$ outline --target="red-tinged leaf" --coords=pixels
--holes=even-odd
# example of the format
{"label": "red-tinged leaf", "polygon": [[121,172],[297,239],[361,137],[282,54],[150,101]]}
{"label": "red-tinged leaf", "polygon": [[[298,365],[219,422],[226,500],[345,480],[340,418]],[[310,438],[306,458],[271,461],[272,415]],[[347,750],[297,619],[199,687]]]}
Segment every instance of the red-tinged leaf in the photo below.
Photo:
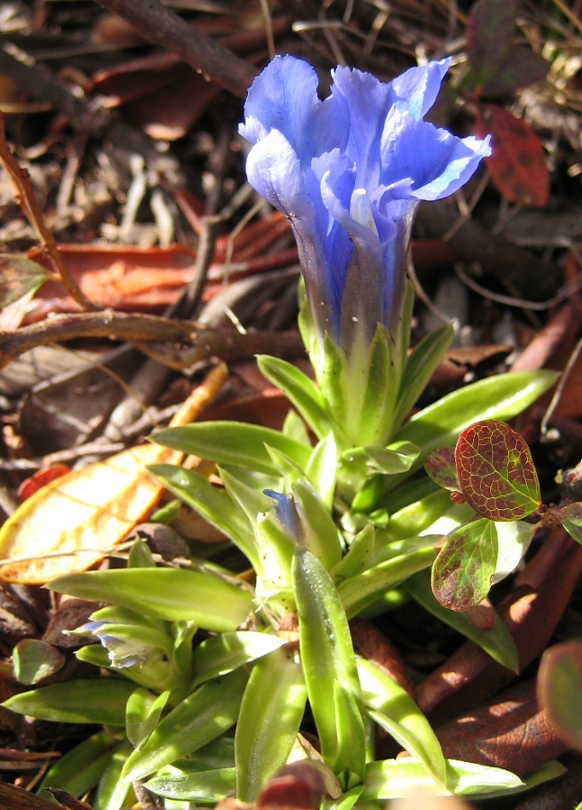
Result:
{"label": "red-tinged leaf", "polygon": [[57,463],[47,468],[38,471],[24,480],[19,487],[17,491],[18,496],[24,501],[37,491],[51,482],[70,472],[70,468],[65,464],[61,463]]}
{"label": "red-tinged leaf", "polygon": [[497,537],[494,524],[489,519],[480,519],[458,529],[449,536],[445,545],[435,560],[432,571],[432,588],[437,599],[446,608],[458,611],[465,611],[481,603],[488,594],[492,577],[495,571],[497,556]]}
{"label": "red-tinged leaf", "polygon": [[300,810],[317,810],[324,796],[328,795],[328,790],[322,773],[315,764],[307,760],[294,762],[280,769],[267,783],[259,795],[257,802],[257,810],[264,810],[278,808],[296,808]]}
{"label": "red-tinged leaf", "polygon": [[480,515],[493,521],[512,521],[519,520],[533,513],[541,504],[539,483],[529,448],[521,436],[505,423],[498,420],[486,420],[474,424],[460,434],[455,450],[455,460],[461,491],[469,505]]}
{"label": "red-tinged leaf", "polygon": [[537,692],[539,704],[545,712],[549,721],[561,738],[568,742],[573,747],[582,752],[582,643],[574,641],[554,645],[544,653],[539,667]]}
{"label": "red-tinged leaf", "polygon": [[480,87],[481,95],[487,97],[501,97],[513,95],[518,89],[542,80],[547,75],[550,65],[543,57],[524,45],[514,45],[510,49],[505,61],[496,73]]}
{"label": "red-tinged leaf", "polygon": [[535,207],[544,207],[548,202],[550,177],[542,144],[527,123],[515,117],[510,111],[495,105],[484,105],[477,111],[476,124],[477,134],[482,138],[489,132],[492,136],[492,156],[484,160],[499,191],[507,200]]}
{"label": "red-tinged leaf", "polygon": [[557,518],[563,527],[574,540],[582,545],[582,503],[577,503],[573,503],[561,508],[552,510],[552,515]]}
{"label": "red-tinged leaf", "polygon": [[426,458],[425,463],[425,469],[430,478],[442,488],[453,491],[459,491],[460,489],[455,463],[454,450],[450,447],[444,447],[433,450]]}
{"label": "red-tinged leaf", "polygon": [[479,0],[472,7],[467,23],[466,32],[467,51],[470,63],[478,78],[478,83],[482,84],[490,77],[495,75],[505,60],[511,46],[511,42],[515,27],[517,8],[516,0]]}

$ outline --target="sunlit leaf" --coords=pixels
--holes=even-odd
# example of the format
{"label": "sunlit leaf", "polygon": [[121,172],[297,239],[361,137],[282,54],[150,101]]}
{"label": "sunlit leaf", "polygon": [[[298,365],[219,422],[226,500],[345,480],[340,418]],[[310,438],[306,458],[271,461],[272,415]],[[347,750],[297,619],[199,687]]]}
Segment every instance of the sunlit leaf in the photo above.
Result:
{"label": "sunlit leaf", "polygon": [[494,521],[519,520],[533,513],[541,504],[539,483],[529,448],[523,438],[507,424],[498,420],[487,420],[470,426],[459,435],[455,451],[455,461],[461,490],[467,502],[480,515]]}
{"label": "sunlit leaf", "polygon": [[497,537],[494,522],[483,518],[456,530],[449,538],[435,561],[432,571],[432,585],[434,593],[440,603],[448,609],[464,611],[479,604],[488,594],[497,559]]}
{"label": "sunlit leaf", "polygon": [[582,643],[574,641],[553,645],[543,653],[538,675],[538,699],[550,722],[561,738],[578,750],[582,752]]}
{"label": "sunlit leaf", "polygon": [[0,309],[14,302],[30,293],[34,293],[47,279],[47,270],[38,263],[17,255],[0,255]]}
{"label": "sunlit leaf", "polygon": [[443,488],[452,491],[458,491],[460,487],[455,464],[455,457],[453,448],[449,447],[444,447],[433,450],[426,458],[425,463],[425,469],[427,473],[433,481]]}

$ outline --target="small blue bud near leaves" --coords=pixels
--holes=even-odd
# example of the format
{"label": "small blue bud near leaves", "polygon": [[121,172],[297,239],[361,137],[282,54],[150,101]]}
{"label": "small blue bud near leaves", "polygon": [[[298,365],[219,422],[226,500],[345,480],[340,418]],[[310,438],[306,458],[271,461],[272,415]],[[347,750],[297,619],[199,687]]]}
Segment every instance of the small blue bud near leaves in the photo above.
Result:
{"label": "small blue bud near leaves", "polygon": [[257,191],[289,218],[298,246],[309,307],[320,345],[326,333],[349,355],[356,331],[369,344],[379,323],[389,328],[400,310],[404,287],[406,254],[415,210],[421,200],[439,200],[457,191],[474,173],[482,158],[491,155],[489,139],[461,138],[422,120],[435,101],[451,59],[444,59],[411,69],[387,84],[370,74],[341,66],[332,71],[331,94],[323,101],[317,95],[318,78],[310,64],[289,56],[275,58],[251,85],[245,107],[245,120],[238,132],[252,144],[246,166],[248,180]]}

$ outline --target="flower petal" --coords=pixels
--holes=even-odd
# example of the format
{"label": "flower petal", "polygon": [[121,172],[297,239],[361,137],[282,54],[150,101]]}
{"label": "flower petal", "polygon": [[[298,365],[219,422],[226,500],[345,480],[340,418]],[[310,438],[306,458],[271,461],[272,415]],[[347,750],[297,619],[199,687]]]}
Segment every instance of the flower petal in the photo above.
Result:
{"label": "flower petal", "polygon": [[394,103],[398,99],[406,103],[400,107],[418,120],[433,106],[441,87],[442,79],[449,69],[451,58],[446,58],[439,61],[431,61],[426,65],[412,68],[401,75],[392,80],[391,85],[394,96]]}
{"label": "flower petal", "polygon": [[308,63],[290,56],[275,58],[254,81],[249,91],[245,106],[245,123],[239,126],[239,133],[253,145],[274,129],[282,133],[300,160],[302,166],[308,165],[312,158],[337,146],[346,146],[348,130],[348,110],[343,100],[331,97],[322,102],[317,96],[318,76]]}

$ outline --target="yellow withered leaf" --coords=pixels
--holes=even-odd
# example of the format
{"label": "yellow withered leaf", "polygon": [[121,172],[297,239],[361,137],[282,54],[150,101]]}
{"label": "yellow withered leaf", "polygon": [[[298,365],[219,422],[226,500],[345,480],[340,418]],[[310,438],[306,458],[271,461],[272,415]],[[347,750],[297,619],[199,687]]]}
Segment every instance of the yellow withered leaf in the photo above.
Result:
{"label": "yellow withered leaf", "polygon": [[[164,487],[145,469],[146,465],[164,463],[179,464],[183,457],[183,453],[153,444],[145,444],[124,451],[102,462],[98,462],[58,478],[39,490],[21,504],[0,530],[0,580],[19,584],[43,584],[58,576],[84,571],[104,557],[108,550],[123,540],[131,529],[145,518],[156,503]],[[192,393],[171,422],[172,427],[190,423],[220,389],[227,373],[224,365],[220,364],[211,371],[201,385]]]}

